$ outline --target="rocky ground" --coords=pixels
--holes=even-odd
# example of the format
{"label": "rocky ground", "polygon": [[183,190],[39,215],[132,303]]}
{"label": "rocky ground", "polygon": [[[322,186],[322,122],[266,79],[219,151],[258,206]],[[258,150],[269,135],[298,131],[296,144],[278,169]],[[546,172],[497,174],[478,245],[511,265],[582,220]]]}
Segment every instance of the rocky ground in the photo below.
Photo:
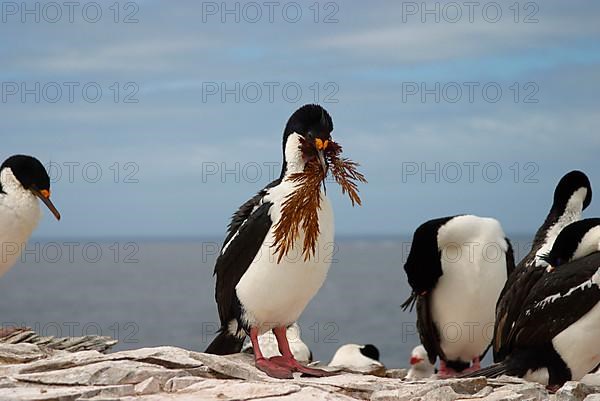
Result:
{"label": "rocky ground", "polygon": [[241,354],[222,357],[195,352],[173,347],[148,348],[104,354],[94,350],[72,352],[51,349],[41,345],[24,343],[12,344],[0,343],[0,400],[36,400],[40,401],[103,400],[143,401],[166,400],[180,401],[195,400],[262,400],[269,401],[282,400],[293,401],[332,400],[347,401],[366,400],[389,401],[406,400],[441,401],[452,400],[511,400],[600,401],[600,388],[570,381],[553,396],[542,386],[510,378],[487,380],[483,378],[468,379],[430,380],[411,382],[403,380],[405,370],[372,371],[373,374],[348,372],[325,378],[306,378],[298,376],[291,380],[275,380],[255,369],[250,355]]}

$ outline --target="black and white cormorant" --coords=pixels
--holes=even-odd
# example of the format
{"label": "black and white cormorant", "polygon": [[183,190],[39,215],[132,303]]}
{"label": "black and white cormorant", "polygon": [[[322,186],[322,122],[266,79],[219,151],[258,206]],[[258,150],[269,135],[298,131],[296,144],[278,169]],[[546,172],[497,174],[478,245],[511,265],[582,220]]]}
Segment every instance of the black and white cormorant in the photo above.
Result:
{"label": "black and white cormorant", "polygon": [[559,233],[568,225],[581,219],[582,211],[590,204],[592,196],[591,184],[587,176],[582,171],[571,171],[561,178],[555,189],[553,204],[544,222],[535,235],[531,250],[517,266],[514,271],[509,277],[501,293],[496,309],[496,319],[494,331],[493,352],[495,362],[501,362],[511,351],[507,337],[522,309],[523,303],[533,287],[546,271],[548,264],[544,258],[550,251]]}
{"label": "black and white cormorant", "polygon": [[579,380],[599,366],[600,358],[600,252],[596,252],[563,264],[542,275],[522,302],[520,311],[511,329],[507,333],[505,342],[506,348],[510,350],[501,362],[473,373],[468,376],[479,376],[496,377],[502,375],[511,375],[542,383],[555,390],[569,380]]}
{"label": "black and white cormorant", "polygon": [[413,292],[403,307],[407,308],[417,298],[417,326],[421,341],[432,365],[440,357],[440,377],[447,377],[468,369],[477,370],[480,366],[480,361],[490,344],[490,331],[494,323],[496,302],[509,273],[514,267],[513,250],[498,220],[470,215],[461,215],[430,220],[415,230],[410,252],[404,267]]}
{"label": "black and white cormorant", "polygon": [[[241,206],[233,216],[215,267],[216,283],[216,299],[221,325],[221,330],[205,352],[216,354],[232,354],[240,351],[245,337],[249,335],[252,343],[257,368],[275,378],[291,378],[294,371],[316,376],[330,374],[322,370],[307,368],[296,361],[290,349],[286,335],[286,328],[297,320],[307,305],[323,284],[330,266],[330,259],[322,256],[334,240],[334,222],[332,208],[322,189],[318,221],[317,257],[306,258],[289,255],[280,261],[274,247],[275,228],[282,215],[283,203],[297,189],[297,185],[289,179],[293,174],[303,172],[306,164],[311,159],[317,158],[324,171],[328,168],[323,152],[331,139],[333,123],[329,113],[319,105],[305,105],[293,113],[286,124],[283,136],[283,165],[281,176]],[[257,336],[273,329],[281,355],[267,359],[261,351]],[[294,250],[301,250],[304,233],[302,230],[295,243]]]}

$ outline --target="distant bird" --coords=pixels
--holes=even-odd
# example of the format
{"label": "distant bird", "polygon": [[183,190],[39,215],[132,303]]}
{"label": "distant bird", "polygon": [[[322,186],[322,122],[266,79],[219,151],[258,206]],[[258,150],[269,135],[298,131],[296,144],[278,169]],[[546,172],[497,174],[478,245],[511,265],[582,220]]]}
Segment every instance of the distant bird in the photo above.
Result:
{"label": "distant bird", "polygon": [[[290,347],[292,353],[296,360],[300,362],[308,363],[312,362],[313,358],[312,353],[308,346],[303,342],[300,336],[301,332],[299,324],[295,323],[287,328],[286,334]],[[268,331],[258,337],[259,345],[263,355],[265,358],[269,358],[282,355],[279,351],[277,341],[272,331]],[[251,343],[243,346],[242,352],[254,353]]]}
{"label": "distant bird", "polygon": [[559,266],[581,258],[596,252],[600,251],[600,218],[589,218],[571,223],[562,230],[557,237],[549,253],[540,257],[548,264],[547,271],[552,271]]}
{"label": "distant bird", "polygon": [[423,345],[418,345],[412,350],[409,362],[410,368],[406,377],[408,379],[418,379],[429,378],[435,374],[435,367],[429,360],[428,354]]}
{"label": "distant bird", "polygon": [[573,222],[580,220],[582,212],[591,202],[592,192],[590,181],[586,175],[580,171],[571,171],[561,178],[555,189],[553,204],[544,222],[535,235],[531,250],[518,265],[508,279],[503,289],[496,307],[496,320],[494,329],[493,352],[495,362],[500,362],[512,351],[507,341],[508,334],[514,326],[517,318],[522,310],[523,304],[533,287],[543,275],[548,265],[544,258],[550,251],[559,233],[567,226]]}
{"label": "distant bird", "polygon": [[600,358],[600,251],[569,262],[542,276],[531,289],[521,305],[520,311],[506,337],[506,347],[510,351],[501,362],[468,375],[470,377],[480,376],[495,377],[505,374],[520,377],[545,384],[552,390],[556,390],[567,381],[580,379],[599,366]]}
{"label": "distant bird", "polygon": [[[233,216],[228,232],[215,266],[216,284],[216,298],[221,324],[220,332],[207,349],[207,353],[224,355],[239,352],[247,333],[250,337],[255,355],[255,366],[270,376],[277,378],[292,378],[292,372],[296,371],[315,376],[325,376],[331,373],[317,369],[307,368],[296,361],[290,349],[286,335],[286,327],[296,321],[307,305],[323,284],[330,266],[329,259],[321,257],[308,258],[290,257],[279,259],[273,246],[276,238],[277,223],[284,217],[296,217],[283,215],[286,199],[299,189],[292,180],[293,175],[303,173],[308,162],[315,159],[325,173],[328,167],[325,152],[331,141],[333,122],[327,111],[318,105],[306,105],[294,112],[287,122],[283,137],[283,165],[281,176],[241,206]],[[333,211],[329,201],[321,189],[320,196],[320,207],[317,212],[318,224],[316,247],[321,251],[334,241]],[[266,359],[261,351],[258,340],[259,335],[272,329],[282,356]],[[301,249],[306,231],[303,228],[293,244],[294,249]]]}
{"label": "distant bird", "polygon": [[370,344],[363,345],[353,344],[346,344],[338,348],[331,361],[328,365],[331,367],[340,367],[359,371],[376,366],[383,367],[383,365],[380,361],[380,352],[374,345]]}
{"label": "distant bird", "polygon": [[[21,155],[14,155],[5,160],[0,169],[0,242],[2,246],[2,260],[0,260],[0,276],[4,275],[13,265],[18,258],[25,244],[36,227],[41,217],[38,198],[46,205],[59,221],[60,214],[50,200],[50,179],[42,163],[34,157]],[[7,252],[9,246],[15,249],[15,252]]]}
{"label": "distant bird", "polygon": [[495,305],[509,273],[514,269],[514,259],[512,247],[497,220],[469,215],[460,215],[431,220],[421,225],[414,233],[411,249],[404,268],[413,291],[412,295],[402,306],[406,309],[417,301],[417,326],[421,341],[426,350],[431,364],[435,364],[436,358],[440,358],[440,377],[447,377],[469,369],[476,370],[480,368],[480,361],[490,344],[489,329],[494,323]]}

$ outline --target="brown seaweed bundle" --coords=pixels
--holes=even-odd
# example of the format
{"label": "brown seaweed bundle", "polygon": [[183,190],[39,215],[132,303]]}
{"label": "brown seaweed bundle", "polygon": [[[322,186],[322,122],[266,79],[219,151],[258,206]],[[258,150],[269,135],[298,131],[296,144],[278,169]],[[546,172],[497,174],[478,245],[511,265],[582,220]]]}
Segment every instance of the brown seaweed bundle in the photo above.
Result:
{"label": "brown seaweed bundle", "polygon": [[[316,150],[306,141],[302,141],[301,146],[304,154],[312,155],[306,164],[302,172],[292,174],[287,179],[296,185],[296,190],[289,194],[283,202],[281,216],[274,229],[274,244],[278,262],[293,249],[295,241],[299,236],[301,229],[304,234],[302,254],[305,261],[315,255],[317,238],[320,232],[318,217],[318,212],[321,206],[321,186],[324,182],[327,174],[322,168],[316,155]],[[358,183],[367,183],[366,179],[357,169],[359,164],[347,158],[341,158],[342,146],[332,141],[326,141],[324,149],[324,156],[329,166],[329,170],[337,184],[341,186],[342,194],[348,194],[353,206],[362,204],[358,192]]]}

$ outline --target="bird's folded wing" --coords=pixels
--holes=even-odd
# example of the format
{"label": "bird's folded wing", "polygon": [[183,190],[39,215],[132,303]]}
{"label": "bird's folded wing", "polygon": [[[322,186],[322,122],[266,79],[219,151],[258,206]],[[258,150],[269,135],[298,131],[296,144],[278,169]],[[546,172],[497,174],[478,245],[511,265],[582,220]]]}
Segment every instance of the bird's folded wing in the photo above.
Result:
{"label": "bird's folded wing", "polygon": [[526,267],[520,264],[509,277],[499,298],[496,309],[496,316],[493,341],[494,361],[499,362],[505,358],[511,350],[511,345],[508,338],[514,323],[518,318],[523,308],[523,303],[537,282],[544,273],[545,269],[532,266]]}
{"label": "bird's folded wing", "polygon": [[561,266],[554,271],[543,275],[533,288],[522,306],[520,315],[509,334],[508,342],[515,347],[540,345],[551,341],[557,335],[578,320],[593,308],[600,300],[600,289],[597,282],[597,273],[600,266],[600,251],[584,258]]}
{"label": "bird's folded wing", "polygon": [[236,302],[235,289],[239,281],[257,255],[272,224],[268,209],[273,205],[269,202],[261,202],[264,194],[260,193],[241,206],[232,219],[227,237],[224,242],[215,266],[216,283],[215,296],[219,311],[219,315],[222,323],[228,323],[234,316],[234,303]]}
{"label": "bird's folded wing", "polygon": [[431,294],[417,297],[417,324],[420,340],[427,352],[429,360],[434,365],[438,356],[442,359],[446,359],[445,355],[440,345],[440,334],[431,314]]}

